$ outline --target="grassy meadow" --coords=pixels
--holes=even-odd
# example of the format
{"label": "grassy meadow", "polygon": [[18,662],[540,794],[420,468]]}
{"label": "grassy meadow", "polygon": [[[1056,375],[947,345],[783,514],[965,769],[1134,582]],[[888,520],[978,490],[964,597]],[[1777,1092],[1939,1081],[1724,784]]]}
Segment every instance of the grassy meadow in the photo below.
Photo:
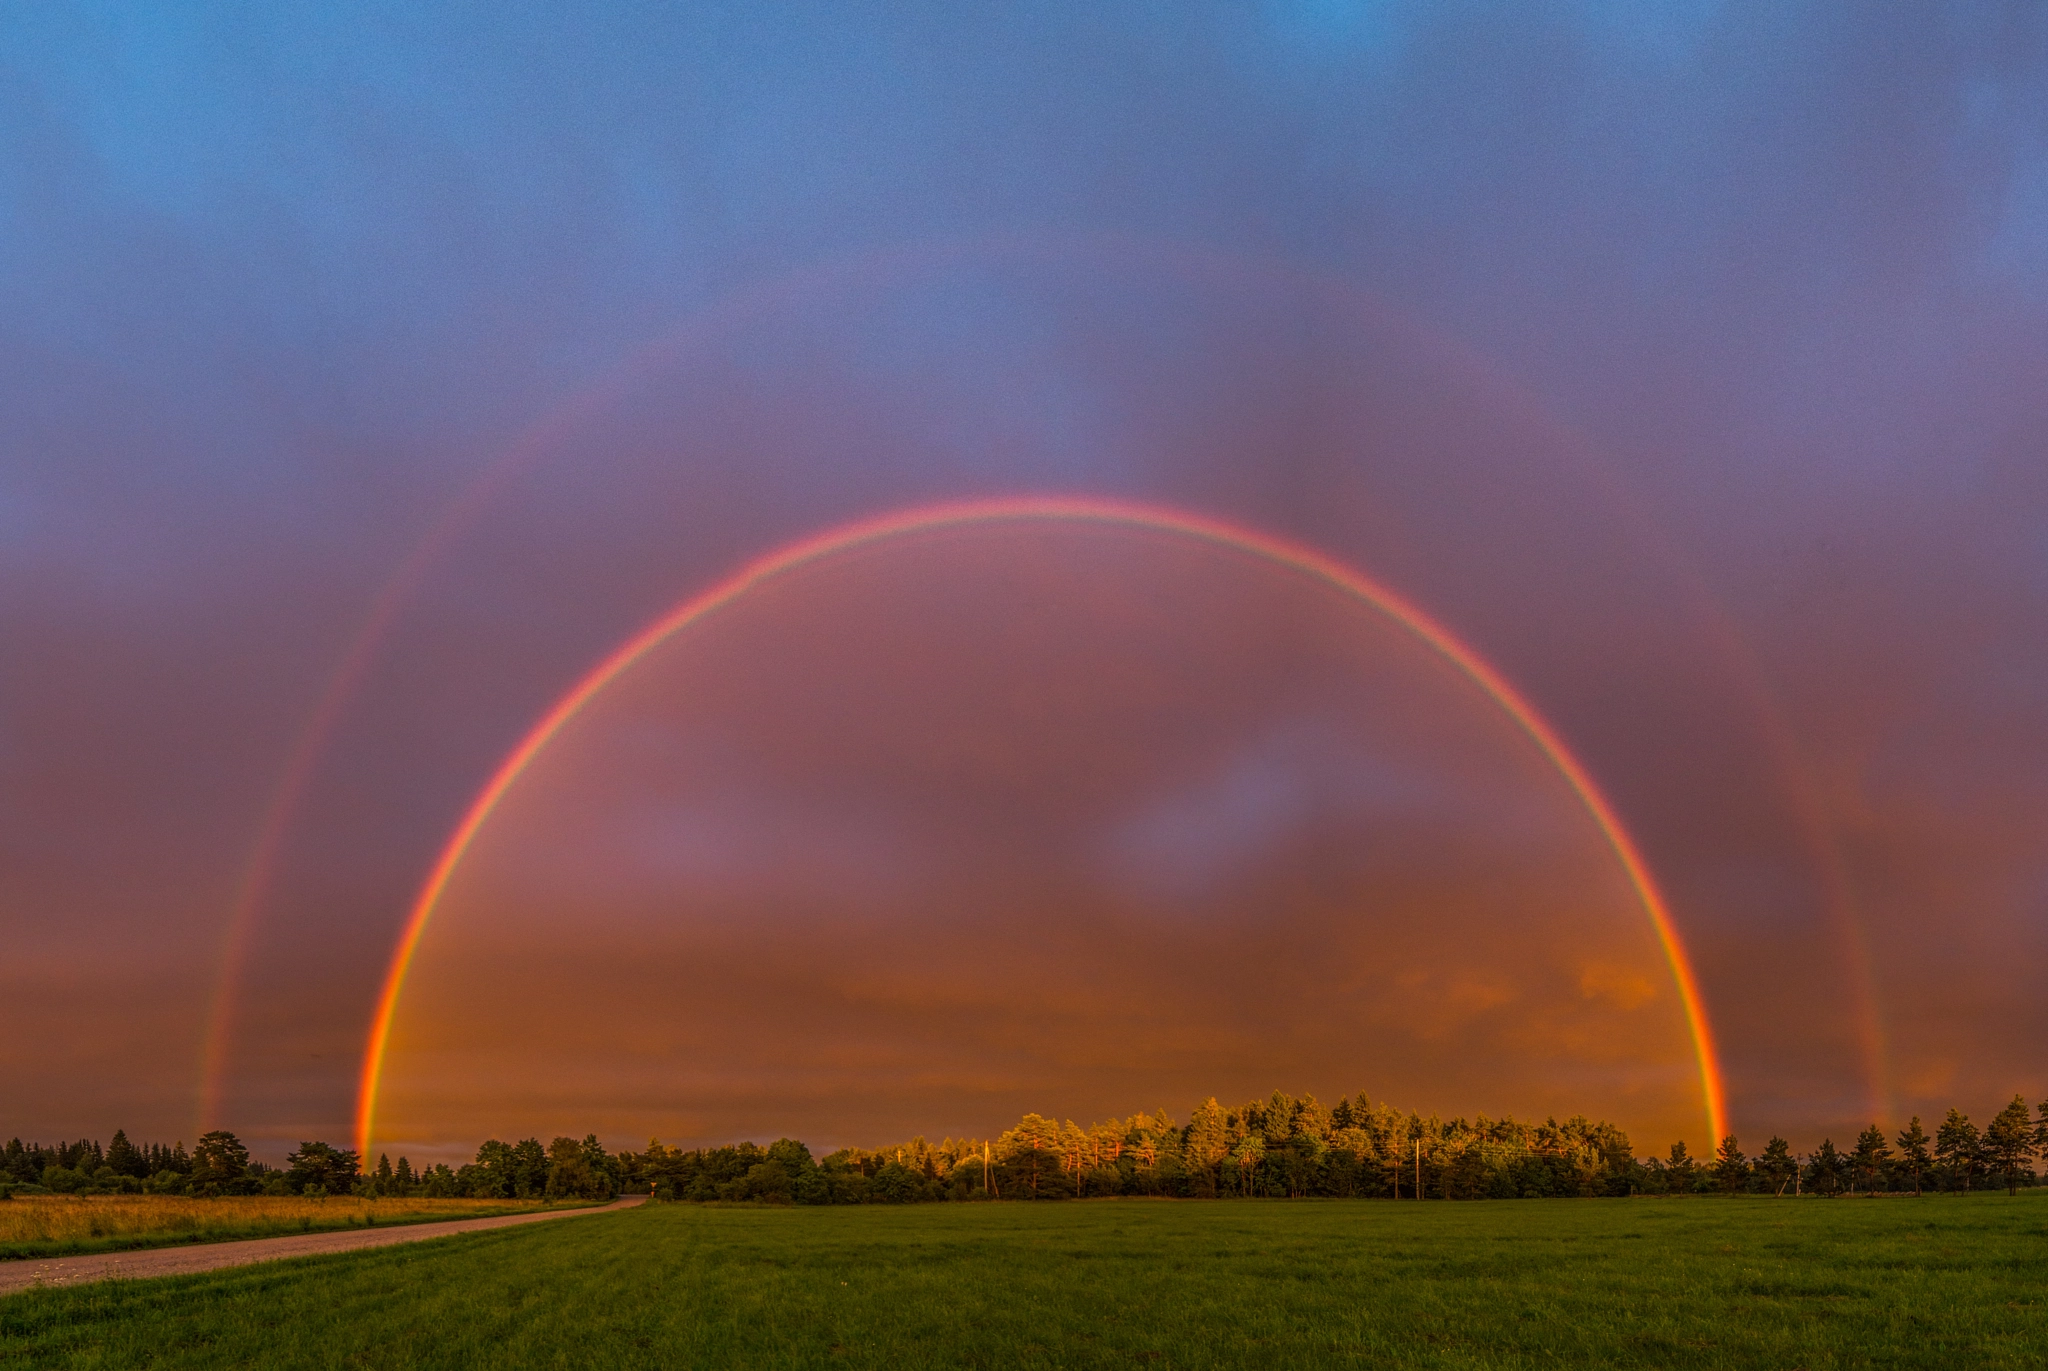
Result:
{"label": "grassy meadow", "polygon": [[0,1260],[75,1255],[85,1253],[486,1216],[546,1207],[524,1202],[459,1199],[252,1197],[193,1198],[147,1195],[74,1196],[60,1195],[17,1195],[0,1203]]}
{"label": "grassy meadow", "polygon": [[2048,1357],[2048,1190],[2029,1194],[1882,1200],[1665,1199],[1448,1203],[1102,1201],[1059,1204],[766,1209],[652,1205],[601,1217],[189,1277],[28,1292],[0,1299],[0,1367],[818,1367],[904,1371],[932,1367],[1806,1367],[2040,1367]]}

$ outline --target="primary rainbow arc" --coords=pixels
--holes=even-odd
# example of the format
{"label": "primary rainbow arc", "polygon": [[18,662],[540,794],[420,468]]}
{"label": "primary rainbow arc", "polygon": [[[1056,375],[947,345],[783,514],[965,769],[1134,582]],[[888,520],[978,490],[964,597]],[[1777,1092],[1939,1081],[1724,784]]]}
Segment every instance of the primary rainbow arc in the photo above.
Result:
{"label": "primary rainbow arc", "polygon": [[502,761],[468,808],[431,868],[398,939],[374,1013],[360,1077],[355,1135],[357,1153],[367,1159],[372,1140],[376,1099],[393,1019],[415,951],[441,896],[478,832],[529,764],[594,697],[667,638],[728,606],[763,583],[840,553],[902,535],[971,525],[1010,522],[1086,523],[1177,535],[1258,557],[1318,580],[1386,614],[1459,670],[1502,709],[1564,778],[1601,831],[1653,926],[1676,984],[1698,1062],[1710,1147],[1727,1132],[1722,1073],[1697,981],[1667,905],[1631,835],[1586,768],[1532,703],[1470,646],[1399,594],[1316,549],[1220,519],[1166,507],[1090,497],[1019,497],[921,506],[837,527],[767,553],[665,614],[596,665],[549,709]]}

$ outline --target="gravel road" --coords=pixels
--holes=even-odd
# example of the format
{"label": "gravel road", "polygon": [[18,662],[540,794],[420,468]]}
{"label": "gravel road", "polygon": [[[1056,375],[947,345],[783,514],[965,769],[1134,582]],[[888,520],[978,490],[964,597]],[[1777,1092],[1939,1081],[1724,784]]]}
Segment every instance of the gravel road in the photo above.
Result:
{"label": "gravel road", "polygon": [[0,1262],[0,1296],[37,1285],[72,1285],[116,1278],[140,1278],[200,1272],[254,1263],[427,1240],[453,1234],[605,1213],[642,1204],[646,1196],[629,1196],[599,1207],[283,1236],[271,1238],[64,1257]]}

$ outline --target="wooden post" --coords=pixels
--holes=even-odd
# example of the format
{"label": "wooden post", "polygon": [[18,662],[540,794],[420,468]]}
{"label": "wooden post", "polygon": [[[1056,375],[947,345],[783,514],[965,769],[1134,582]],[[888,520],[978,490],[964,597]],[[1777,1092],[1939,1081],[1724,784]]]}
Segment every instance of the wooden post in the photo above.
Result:
{"label": "wooden post", "polygon": [[1416,1191],[1416,1198],[1423,1199],[1424,1195],[1420,1165],[1420,1142],[1419,1137],[1415,1143]]}

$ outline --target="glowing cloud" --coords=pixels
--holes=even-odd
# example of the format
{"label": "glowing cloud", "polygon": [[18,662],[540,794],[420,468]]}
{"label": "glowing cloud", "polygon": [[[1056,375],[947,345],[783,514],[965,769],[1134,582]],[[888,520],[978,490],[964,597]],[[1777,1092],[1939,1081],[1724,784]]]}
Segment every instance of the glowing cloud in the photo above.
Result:
{"label": "glowing cloud", "polygon": [[530,763],[593,698],[666,639],[724,609],[760,585],[837,554],[904,535],[979,524],[1041,522],[1087,523],[1169,534],[1219,546],[1288,568],[1365,603],[1400,624],[1479,687],[1539,749],[1577,795],[1621,865],[1664,950],[1692,1036],[1710,1140],[1725,1133],[1724,1090],[1717,1055],[1693,970],[1664,900],[1630,834],[1581,762],[1537,709],[1472,648],[1401,596],[1321,552],[1267,533],[1170,508],[1087,497],[1022,497],[924,506],[838,527],[768,553],[669,612],[602,660],[557,702],[506,756],[466,811],[423,884],[397,942],[373,1018],[361,1070],[355,1136],[359,1153],[369,1154],[381,1073],[395,1013],[413,957],[444,890],[481,828]]}

